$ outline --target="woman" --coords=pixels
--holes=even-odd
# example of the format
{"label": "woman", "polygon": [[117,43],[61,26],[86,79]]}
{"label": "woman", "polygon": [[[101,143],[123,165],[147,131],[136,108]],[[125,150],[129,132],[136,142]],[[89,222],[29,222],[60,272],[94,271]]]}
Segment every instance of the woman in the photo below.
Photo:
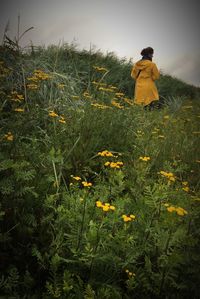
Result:
{"label": "woman", "polygon": [[147,47],[141,51],[142,59],[135,64],[132,69],[131,73],[131,77],[136,80],[135,87],[135,93],[134,102],[137,104],[142,105],[146,107],[152,107],[156,102],[153,101],[159,101],[159,97],[158,93],[157,88],[154,82],[155,80],[159,79],[159,72],[155,63],[152,62],[152,59],[154,51],[152,47]]}

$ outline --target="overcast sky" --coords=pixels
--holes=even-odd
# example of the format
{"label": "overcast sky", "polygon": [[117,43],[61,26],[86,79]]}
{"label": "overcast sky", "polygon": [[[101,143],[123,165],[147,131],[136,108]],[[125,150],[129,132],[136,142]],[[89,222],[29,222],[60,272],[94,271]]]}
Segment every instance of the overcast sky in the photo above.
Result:
{"label": "overcast sky", "polygon": [[80,49],[89,49],[91,45],[105,52],[114,52],[117,56],[122,57],[132,58],[134,63],[140,59],[140,52],[142,48],[149,46],[154,47],[154,60],[163,72],[177,77],[189,83],[200,86],[200,4],[200,0],[31,0],[0,0],[0,35],[1,41],[8,19],[10,24],[9,37],[16,36],[17,30],[17,19],[19,13],[21,18],[21,33],[26,29],[32,26],[35,28],[27,33],[21,41],[23,45],[29,43],[31,39],[34,45],[40,45],[57,44],[65,42],[70,43],[74,41],[78,44]]}

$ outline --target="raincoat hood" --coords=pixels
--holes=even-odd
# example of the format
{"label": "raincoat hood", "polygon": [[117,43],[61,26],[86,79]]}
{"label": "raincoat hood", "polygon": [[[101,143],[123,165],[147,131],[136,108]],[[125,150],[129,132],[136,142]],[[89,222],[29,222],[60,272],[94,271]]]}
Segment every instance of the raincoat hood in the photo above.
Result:
{"label": "raincoat hood", "polygon": [[135,69],[136,68],[139,70],[143,70],[150,66],[152,63],[150,60],[142,60],[138,61],[135,65]]}

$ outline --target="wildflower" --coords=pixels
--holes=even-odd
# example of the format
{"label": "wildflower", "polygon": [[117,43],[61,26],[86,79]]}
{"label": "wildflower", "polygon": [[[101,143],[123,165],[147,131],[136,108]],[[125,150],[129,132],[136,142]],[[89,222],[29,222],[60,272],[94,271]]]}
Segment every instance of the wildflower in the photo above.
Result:
{"label": "wildflower", "polygon": [[174,181],[173,182],[175,181],[175,177],[173,173],[169,172],[161,171],[158,173],[165,177],[170,181]]}
{"label": "wildflower", "polygon": [[158,138],[165,138],[165,136],[163,135],[158,135]]}
{"label": "wildflower", "polygon": [[96,201],[96,205],[98,208],[102,208],[103,206],[102,202],[100,201]]}
{"label": "wildflower", "polygon": [[184,209],[180,207],[179,207],[175,209],[177,210],[176,211],[179,216],[183,216],[189,213]]}
{"label": "wildflower", "polygon": [[124,93],[118,92],[119,93],[115,93],[115,94],[117,97],[121,97],[124,96]]}
{"label": "wildflower", "polygon": [[123,166],[123,162],[119,161],[117,162],[107,162],[103,165],[108,166],[110,166],[110,168],[121,168],[119,167]]}
{"label": "wildflower", "polygon": [[91,187],[92,185],[92,183],[84,181],[82,181],[82,185],[85,187]]}
{"label": "wildflower", "polygon": [[15,108],[14,111],[19,112],[24,112],[24,109],[22,108]]}
{"label": "wildflower", "polygon": [[183,186],[187,186],[188,184],[188,182],[187,181],[183,181],[182,184]]}
{"label": "wildflower", "polygon": [[169,206],[168,208],[167,206],[167,211],[171,213],[171,212],[176,211],[176,208],[173,206]]}
{"label": "wildflower", "polygon": [[102,210],[106,212],[109,211],[110,207],[109,209],[109,206],[105,205],[103,205],[102,209],[104,209]]}
{"label": "wildflower", "polygon": [[132,215],[124,215],[126,214],[122,215],[122,217],[125,223],[126,222],[134,221],[136,216],[131,214]]}
{"label": "wildflower", "polygon": [[111,107],[104,105],[96,103],[93,103],[90,105],[99,109],[106,109],[111,108]]}
{"label": "wildflower", "polygon": [[92,97],[88,92],[84,92],[83,95],[85,98],[91,99]]}
{"label": "wildflower", "polygon": [[33,90],[37,89],[38,87],[38,85],[36,84],[27,84],[27,88]]}
{"label": "wildflower", "polygon": [[50,111],[49,114],[50,117],[58,117],[58,114],[53,111]]}
{"label": "wildflower", "polygon": [[186,191],[184,192],[189,192],[190,188],[187,186],[183,187],[182,190]]}
{"label": "wildflower", "polygon": [[113,89],[104,87],[99,87],[99,90],[102,91],[109,92],[113,92]]}
{"label": "wildflower", "polygon": [[17,98],[20,100],[24,100],[24,96],[19,94],[17,94]]}
{"label": "wildflower", "polygon": [[65,124],[66,122],[63,116],[60,116],[59,122]]}
{"label": "wildflower", "polygon": [[112,99],[111,104],[117,108],[121,109],[125,108],[123,106],[118,103],[114,100],[113,101]]}
{"label": "wildflower", "polygon": [[110,207],[110,210],[113,210],[114,212],[115,208],[113,205],[110,205],[109,209]]}
{"label": "wildflower", "polygon": [[74,180],[78,181],[82,179],[78,176],[71,176]]}
{"label": "wildflower", "polygon": [[136,274],[132,272],[127,269],[125,271],[129,277],[130,279],[130,277],[134,277]]}
{"label": "wildflower", "polygon": [[97,156],[98,155],[104,157],[113,157],[113,155],[110,151],[106,150],[105,150],[101,152],[98,152]]}
{"label": "wildflower", "polygon": [[139,157],[139,160],[145,161],[145,162],[150,160],[150,157],[146,156],[142,157]]}
{"label": "wildflower", "polygon": [[125,98],[123,100],[130,105],[134,105],[134,103],[131,99]]}
{"label": "wildflower", "polygon": [[40,80],[47,80],[51,78],[51,76],[43,71],[41,70],[35,70],[34,73],[34,77],[33,78],[37,80],[37,79]]}
{"label": "wildflower", "polygon": [[105,212],[111,211],[109,210],[114,211],[115,211],[115,207],[114,206],[109,204],[110,203],[103,203],[100,201],[96,201],[96,207],[101,208],[103,208],[101,209]]}
{"label": "wildflower", "polygon": [[169,119],[169,115],[166,115],[162,118],[166,119]]}
{"label": "wildflower", "polygon": [[13,141],[14,137],[11,132],[9,132],[3,136],[5,137],[7,141]]}

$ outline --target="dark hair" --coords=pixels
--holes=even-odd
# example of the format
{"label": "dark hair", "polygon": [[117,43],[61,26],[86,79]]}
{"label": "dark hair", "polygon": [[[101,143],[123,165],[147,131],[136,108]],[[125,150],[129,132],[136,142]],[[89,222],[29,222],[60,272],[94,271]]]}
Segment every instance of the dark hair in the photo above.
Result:
{"label": "dark hair", "polygon": [[151,47],[146,47],[148,48],[144,48],[141,52],[141,55],[144,56],[148,56],[149,54],[153,54],[154,53],[154,49]]}

